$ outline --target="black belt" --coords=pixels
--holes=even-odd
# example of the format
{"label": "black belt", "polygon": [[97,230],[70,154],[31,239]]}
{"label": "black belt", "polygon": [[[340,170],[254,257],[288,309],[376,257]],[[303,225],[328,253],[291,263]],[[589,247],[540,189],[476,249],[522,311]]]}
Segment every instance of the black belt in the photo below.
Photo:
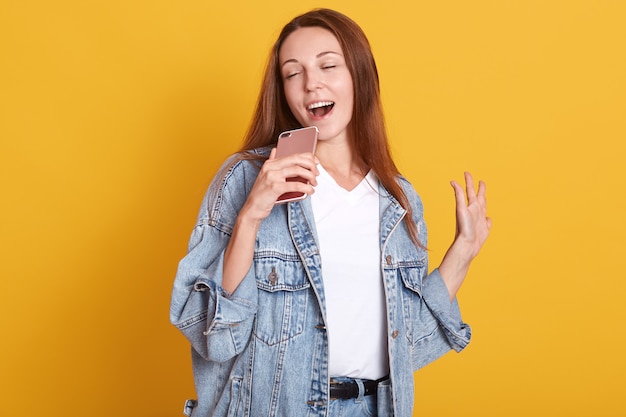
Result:
{"label": "black belt", "polygon": [[[357,382],[353,379],[342,381],[335,380],[331,377],[330,384],[330,399],[345,399],[358,398],[359,394],[359,388]],[[386,376],[377,380],[361,380],[364,387],[364,396],[375,395],[377,392],[377,388],[379,383],[389,378]]]}

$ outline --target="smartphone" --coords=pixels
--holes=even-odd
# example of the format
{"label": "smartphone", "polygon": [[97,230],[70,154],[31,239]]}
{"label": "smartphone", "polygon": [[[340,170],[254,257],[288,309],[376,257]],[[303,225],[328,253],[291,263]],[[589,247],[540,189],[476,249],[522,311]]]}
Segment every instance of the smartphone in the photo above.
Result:
{"label": "smartphone", "polygon": [[[278,137],[276,155],[277,158],[299,153],[312,152],[314,155],[318,136],[318,129],[314,126],[282,132]],[[289,192],[283,194],[277,199],[276,203],[284,203],[292,201],[297,201],[305,198],[307,194],[299,192]],[[304,178],[298,177],[287,178],[287,181],[294,181],[307,182]]]}

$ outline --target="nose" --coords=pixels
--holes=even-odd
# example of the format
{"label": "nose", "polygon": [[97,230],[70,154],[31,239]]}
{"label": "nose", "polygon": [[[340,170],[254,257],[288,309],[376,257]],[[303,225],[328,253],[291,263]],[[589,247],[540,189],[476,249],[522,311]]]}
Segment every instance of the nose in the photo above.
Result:
{"label": "nose", "polygon": [[306,91],[310,92],[313,91],[318,90],[322,88],[323,84],[320,78],[320,77],[311,74],[307,74],[305,86]]}

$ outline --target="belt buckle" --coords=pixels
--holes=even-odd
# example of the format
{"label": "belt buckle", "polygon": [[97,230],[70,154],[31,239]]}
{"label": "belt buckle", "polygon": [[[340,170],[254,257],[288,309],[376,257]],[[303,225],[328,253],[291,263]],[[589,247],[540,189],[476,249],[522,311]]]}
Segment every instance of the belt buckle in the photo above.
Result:
{"label": "belt buckle", "polygon": [[337,381],[331,378],[330,382],[331,392],[333,387],[340,389],[344,395],[339,397],[330,396],[331,400],[343,399],[356,398],[358,395],[358,389],[359,391],[358,385],[354,380],[342,381]]}
{"label": "belt buckle", "polygon": [[[332,378],[330,380],[330,389],[332,393],[333,386],[338,386],[343,384],[345,382],[339,381],[337,381]],[[335,400],[339,399],[338,397],[334,397],[330,396],[330,400]]]}

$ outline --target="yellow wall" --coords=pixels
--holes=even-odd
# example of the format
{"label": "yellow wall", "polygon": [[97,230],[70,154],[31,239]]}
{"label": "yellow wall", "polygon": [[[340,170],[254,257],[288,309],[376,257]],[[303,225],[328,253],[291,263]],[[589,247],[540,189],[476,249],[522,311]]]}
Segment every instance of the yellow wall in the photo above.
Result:
{"label": "yellow wall", "polygon": [[182,257],[202,194],[221,160],[237,147],[251,113],[267,51],[281,26],[295,14],[323,4],[351,15],[367,31],[378,59],[390,132],[399,165],[423,196],[430,226],[432,263],[437,264],[453,234],[453,197],[448,181],[468,170],[487,181],[494,230],[460,295],[465,317],[474,327],[474,341],[462,355],[451,354],[417,374],[418,416],[626,416],[622,399],[626,362],[624,357],[626,194],[624,187],[626,75],[626,6],[620,0],[488,1],[299,1],[156,1],[4,0],[0,5],[0,306],[1,310],[0,415],[172,417],[181,413],[183,399],[193,395],[187,343],[168,323],[169,294],[177,262]]}

